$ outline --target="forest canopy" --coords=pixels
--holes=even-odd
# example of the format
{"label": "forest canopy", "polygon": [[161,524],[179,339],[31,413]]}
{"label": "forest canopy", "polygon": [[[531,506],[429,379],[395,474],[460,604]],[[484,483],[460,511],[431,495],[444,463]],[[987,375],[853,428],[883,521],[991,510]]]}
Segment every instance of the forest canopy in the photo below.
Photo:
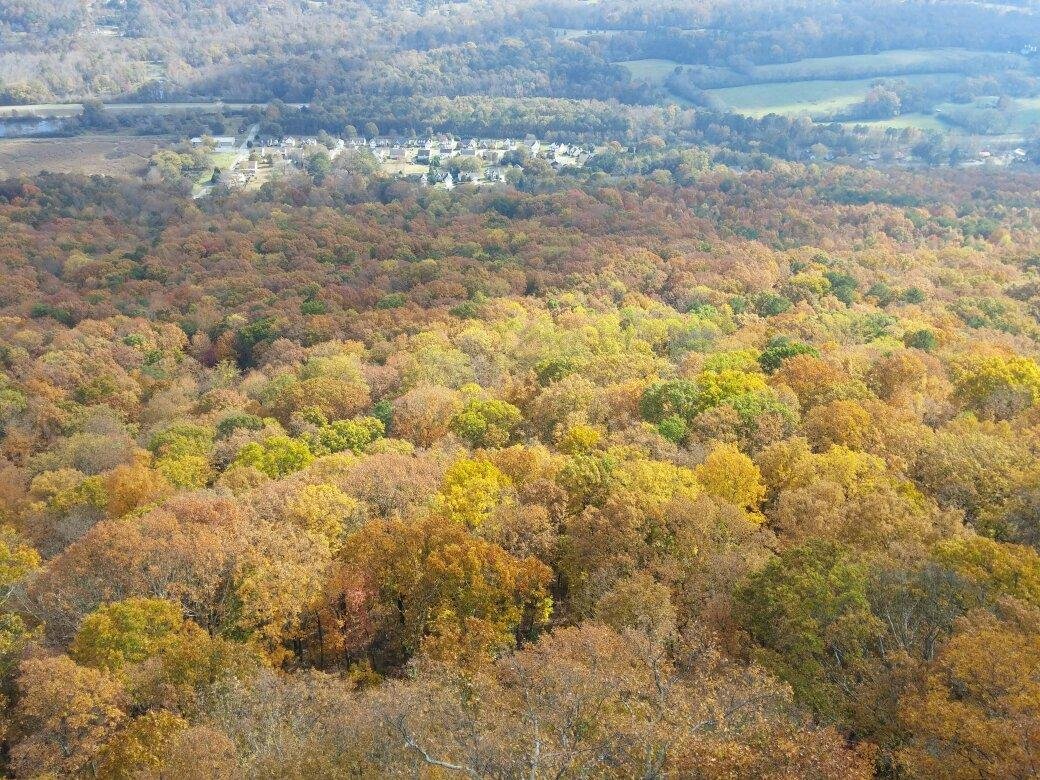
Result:
{"label": "forest canopy", "polygon": [[1040,659],[1036,438],[1040,367],[1036,360],[1037,198],[1029,174],[993,180],[980,173],[901,173],[784,165],[742,174],[713,162],[681,184],[659,171],[598,181],[546,180],[533,189],[386,190],[379,177],[334,172],[319,186],[305,178],[192,203],[157,186],[55,175],[3,183],[2,464],[3,657],[11,773],[111,776],[205,765],[213,775],[403,773],[448,764],[491,776],[513,776],[538,753],[546,771],[701,774],[709,764],[726,776],[868,777],[877,772],[927,776],[962,761],[993,777],[1015,772],[1032,753],[1029,667]]}
{"label": "forest canopy", "polygon": [[[0,89],[11,103],[87,100],[58,132],[114,139],[146,134],[141,176],[28,173],[0,179],[0,774],[14,778],[774,778],[1030,778],[1040,756],[1040,156],[1024,123],[984,138],[967,127],[985,111],[1009,117],[1040,94],[1034,59],[1039,20],[1032,2],[648,2],[644,0],[83,2],[19,0],[0,7]],[[818,81],[809,58],[836,58],[865,92],[827,123],[796,113],[738,113],[710,103],[707,91]],[[906,50],[942,51],[940,89],[860,58]],[[907,118],[940,100],[958,101],[937,130],[923,131]]]}

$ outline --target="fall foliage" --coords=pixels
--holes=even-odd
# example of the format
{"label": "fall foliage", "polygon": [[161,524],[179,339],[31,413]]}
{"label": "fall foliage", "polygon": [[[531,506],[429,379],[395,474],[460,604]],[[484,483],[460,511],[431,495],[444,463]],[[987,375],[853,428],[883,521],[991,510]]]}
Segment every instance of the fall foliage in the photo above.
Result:
{"label": "fall foliage", "polygon": [[165,186],[56,175],[0,182],[0,677],[4,716],[3,771],[13,777],[679,777],[702,778],[1031,777],[1037,756],[1040,653],[1040,326],[1040,200],[1033,175],[966,170],[875,171],[794,163],[707,147],[696,171],[663,151],[640,151],[643,169],[445,191],[334,170],[319,184],[301,177],[194,201]]}

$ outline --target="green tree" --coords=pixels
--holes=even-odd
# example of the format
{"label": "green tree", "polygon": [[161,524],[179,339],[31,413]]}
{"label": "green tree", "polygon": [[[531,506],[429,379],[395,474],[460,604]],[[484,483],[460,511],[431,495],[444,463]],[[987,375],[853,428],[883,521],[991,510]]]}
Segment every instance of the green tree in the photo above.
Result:
{"label": "green tree", "polygon": [[497,399],[472,399],[451,419],[450,429],[471,446],[490,448],[506,446],[522,421],[521,411],[511,404]]}
{"label": "green tree", "polygon": [[880,623],[872,613],[867,598],[866,568],[853,560],[848,551],[837,543],[813,539],[801,546],[784,551],[759,572],[752,574],[736,594],[737,613],[742,624],[759,646],[757,657],[767,668],[792,685],[797,699],[824,718],[841,718],[848,705],[847,683],[866,653],[868,645],[880,632]]}
{"label": "green tree", "polygon": [[170,636],[180,630],[184,623],[181,607],[163,599],[132,598],[102,607],[85,617],[70,648],[70,653],[76,661],[87,666],[115,672],[126,665],[140,662],[153,655]]}

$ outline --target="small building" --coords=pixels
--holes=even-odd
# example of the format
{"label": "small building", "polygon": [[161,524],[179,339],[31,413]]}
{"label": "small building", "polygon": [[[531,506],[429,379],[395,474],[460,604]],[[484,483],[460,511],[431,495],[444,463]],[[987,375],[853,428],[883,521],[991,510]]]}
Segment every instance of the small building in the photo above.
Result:
{"label": "small building", "polygon": [[228,170],[222,171],[219,177],[219,183],[230,188],[240,186],[244,184],[246,180],[245,175],[230,169]]}
{"label": "small building", "polygon": [[438,172],[426,177],[428,183],[433,182],[434,186],[442,189],[451,190],[455,188],[455,181],[450,173],[442,172]]}
{"label": "small building", "polygon": [[507,181],[505,168],[501,166],[490,166],[486,168],[485,167],[484,176],[487,181],[494,182],[505,182]]}
{"label": "small building", "polygon": [[233,151],[236,146],[236,138],[232,136],[218,136],[213,139],[216,146],[216,150],[219,152]]}

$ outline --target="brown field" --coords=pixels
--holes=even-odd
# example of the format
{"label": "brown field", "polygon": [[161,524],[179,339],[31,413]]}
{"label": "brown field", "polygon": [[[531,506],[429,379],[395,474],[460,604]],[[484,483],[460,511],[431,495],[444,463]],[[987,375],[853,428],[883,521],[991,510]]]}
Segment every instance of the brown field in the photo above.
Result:
{"label": "brown field", "polygon": [[0,139],[0,178],[35,174],[41,172],[99,174],[120,177],[142,176],[147,167],[147,159],[155,149],[170,142],[165,138],[116,135],[86,135],[69,138],[24,138]]}

